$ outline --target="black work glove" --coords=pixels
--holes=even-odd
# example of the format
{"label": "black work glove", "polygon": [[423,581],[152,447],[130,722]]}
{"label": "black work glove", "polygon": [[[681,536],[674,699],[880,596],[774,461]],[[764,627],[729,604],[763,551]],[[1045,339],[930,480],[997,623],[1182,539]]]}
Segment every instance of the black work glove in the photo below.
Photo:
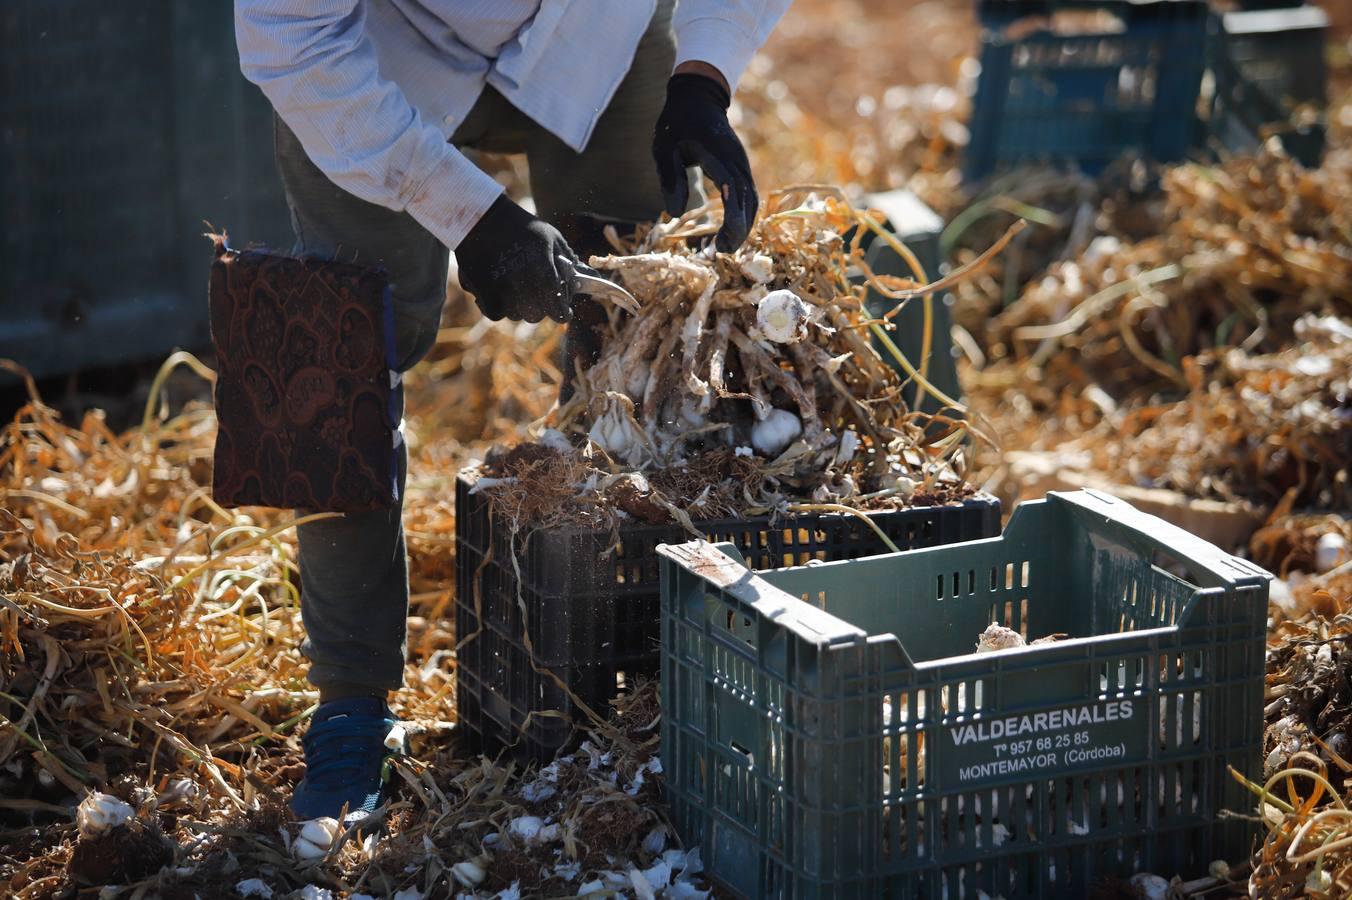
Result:
{"label": "black work glove", "polygon": [[561,256],[576,263],[576,257],[560,233],[552,226],[529,213],[503,195],[497,199],[456,248],[461,287],[473,294],[482,314],[493,321],[505,319],[535,323],[547,316],[559,322],[566,322],[571,314],[572,292],[570,282],[559,270],[557,258]]}
{"label": "black work glove", "polygon": [[743,243],[756,215],[758,199],[745,150],[729,123],[726,114],[731,97],[721,84],[708,76],[696,74],[678,74],[669,79],[666,102],[657,123],[653,145],[653,152],[668,213],[675,217],[686,210],[689,189],[685,170],[687,166],[698,166],[720,189],[724,206],[724,220],[715,242],[719,251],[731,252]]}

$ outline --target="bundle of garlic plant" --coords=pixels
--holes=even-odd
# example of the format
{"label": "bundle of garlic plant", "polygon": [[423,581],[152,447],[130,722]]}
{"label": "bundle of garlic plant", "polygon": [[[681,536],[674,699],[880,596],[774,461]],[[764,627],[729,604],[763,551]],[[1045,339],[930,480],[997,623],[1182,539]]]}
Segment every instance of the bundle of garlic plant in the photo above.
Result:
{"label": "bundle of garlic plant", "polygon": [[[927,359],[905,360],[889,336],[890,321],[871,316],[864,303],[867,284],[902,302],[929,303],[934,288],[907,249],[876,225],[880,217],[853,209],[837,189],[792,188],[772,194],[746,243],[732,254],[697,247],[718,229],[716,205],[650,228],[632,247],[616,243],[617,255],[591,258],[590,263],[624,285],[642,304],[638,316],[611,309],[595,366],[577,373],[576,395],[552,417],[556,429],[545,437],[584,445],[592,467],[608,478],[635,476],[643,493],[680,481],[679,473],[708,472],[705,485],[684,483],[679,497],[657,498],[679,520],[668,499],[696,519],[712,493],[724,499],[722,512],[763,513],[801,501],[859,507],[945,500],[966,493],[962,445],[970,424],[961,418],[961,407],[927,382]],[[912,260],[915,279],[883,278],[867,270],[859,244],[870,232]],[[948,404],[937,417],[912,412],[901,397],[906,377]],[[728,465],[704,465],[709,458],[728,460]]]}

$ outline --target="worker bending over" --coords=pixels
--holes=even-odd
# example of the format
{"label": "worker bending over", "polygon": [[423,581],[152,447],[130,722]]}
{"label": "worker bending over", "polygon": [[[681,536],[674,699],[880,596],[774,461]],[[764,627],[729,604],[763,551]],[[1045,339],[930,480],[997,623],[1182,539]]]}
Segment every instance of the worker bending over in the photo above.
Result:
{"label": "worker bending over", "polygon": [[[397,368],[405,371],[427,354],[438,332],[450,253],[455,251],[461,282],[489,319],[568,321],[574,297],[558,260],[593,251],[598,221],[637,223],[684,211],[690,193],[686,167],[699,167],[723,195],[725,218],[715,243],[724,252],[740,246],[753,222],[758,202],[745,151],[726,119],[730,98],[745,67],[788,5],[785,0],[544,0],[236,0],[236,30],[243,74],[262,89],[276,111],[275,152],[296,232],[295,253],[383,266],[391,281]],[[407,565],[400,511],[399,507],[311,522],[298,528],[306,654],[321,701],[304,739],[307,772],[291,803],[300,818],[367,814],[384,801],[385,738],[395,724],[385,698],[402,683],[406,649]],[[499,184],[461,153],[460,148],[527,155],[537,216],[508,199]],[[401,443],[400,498],[407,458]]]}

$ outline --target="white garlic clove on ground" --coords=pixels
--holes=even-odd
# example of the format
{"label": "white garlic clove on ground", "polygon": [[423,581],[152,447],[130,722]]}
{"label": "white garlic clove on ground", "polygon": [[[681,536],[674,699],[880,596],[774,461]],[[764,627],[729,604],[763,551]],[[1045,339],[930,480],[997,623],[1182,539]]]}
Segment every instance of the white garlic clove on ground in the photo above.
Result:
{"label": "white garlic clove on ground", "polygon": [[321,859],[329,853],[340,832],[339,822],[327,816],[303,822],[299,832],[292,844],[292,853],[298,860],[309,861]]}
{"label": "white garlic clove on ground", "polygon": [[808,304],[790,290],[777,290],[769,293],[757,305],[757,327],[761,336],[776,343],[787,344],[803,340],[806,336],[811,310]]}
{"label": "white garlic clove on ground", "polygon": [[77,827],[81,837],[95,837],[129,822],[135,814],[133,807],[113,796],[94,791],[79,804],[76,814]]}
{"label": "white garlic clove on ground", "polygon": [[192,780],[185,778],[172,779],[165,790],[156,796],[155,801],[156,806],[163,806],[182,801],[190,801],[196,798],[200,792],[197,786]]}
{"label": "white garlic clove on ground", "polygon": [[521,816],[512,820],[509,825],[509,829],[512,835],[526,841],[531,841],[537,838],[544,826],[543,820],[535,816]]}
{"label": "white garlic clove on ground", "polygon": [[757,423],[752,430],[752,444],[756,450],[769,457],[779,456],[802,432],[802,423],[795,414],[784,410],[773,409],[764,420]]}
{"label": "white garlic clove on ground", "polygon": [[1330,571],[1348,560],[1349,556],[1349,550],[1348,543],[1342,535],[1336,532],[1325,533],[1320,537],[1316,546],[1315,559],[1316,570],[1321,573]]}
{"label": "white garlic clove on ground", "polygon": [[1326,894],[1332,888],[1333,882],[1333,877],[1329,872],[1321,868],[1310,872],[1305,883],[1305,892],[1312,894]]}
{"label": "white garlic clove on ground", "polygon": [[452,868],[452,873],[455,879],[464,887],[473,888],[484,881],[486,873],[482,866],[472,859],[455,864]]}

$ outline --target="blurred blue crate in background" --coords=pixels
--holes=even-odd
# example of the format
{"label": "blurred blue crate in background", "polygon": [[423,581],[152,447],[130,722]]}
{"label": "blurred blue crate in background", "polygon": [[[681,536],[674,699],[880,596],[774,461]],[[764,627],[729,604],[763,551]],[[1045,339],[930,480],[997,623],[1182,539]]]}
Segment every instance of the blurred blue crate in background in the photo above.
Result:
{"label": "blurred blue crate in background", "polygon": [[[963,171],[967,180],[980,180],[998,169],[1026,163],[1072,161],[1092,175],[1129,152],[1157,162],[1185,158],[1197,134],[1196,112],[1204,70],[1209,10],[1204,0],[1154,0],[1150,2],[1096,2],[1061,0],[984,0],[978,6],[983,25],[980,80],[973,106],[971,137]],[[1028,33],[1015,33],[1007,27],[1018,19],[1071,10],[1094,11],[1113,15],[1115,24],[1071,33],[1040,27]]]}
{"label": "blurred blue crate in background", "polygon": [[264,97],[239,74],[231,4],[70,0],[9,0],[0,6],[0,258],[0,353],[41,376],[162,357],[176,347],[205,347],[208,343],[206,290],[211,251],[203,220],[228,231],[238,245],[256,242],[290,248],[289,218],[272,157],[272,113]]}

